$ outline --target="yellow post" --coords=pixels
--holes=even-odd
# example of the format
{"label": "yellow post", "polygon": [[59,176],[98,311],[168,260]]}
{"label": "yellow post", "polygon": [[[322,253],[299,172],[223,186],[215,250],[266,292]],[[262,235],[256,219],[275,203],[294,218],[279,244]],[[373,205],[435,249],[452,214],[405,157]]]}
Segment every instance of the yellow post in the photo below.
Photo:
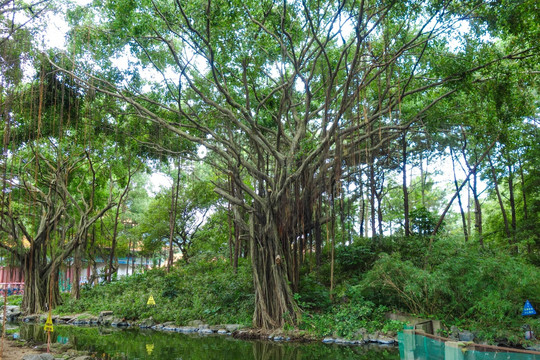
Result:
{"label": "yellow post", "polygon": [[51,312],[49,312],[48,317],[45,323],[44,330],[48,332],[52,332],[54,331],[53,326]]}

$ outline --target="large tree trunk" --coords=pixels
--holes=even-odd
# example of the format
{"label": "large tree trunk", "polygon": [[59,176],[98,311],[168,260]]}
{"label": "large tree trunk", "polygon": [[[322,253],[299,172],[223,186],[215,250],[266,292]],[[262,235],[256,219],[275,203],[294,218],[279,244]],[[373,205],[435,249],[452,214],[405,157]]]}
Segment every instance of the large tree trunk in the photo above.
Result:
{"label": "large tree trunk", "polygon": [[[287,242],[283,242],[279,237],[275,216],[271,210],[265,209],[265,214],[256,214],[251,213],[249,222],[250,228],[249,234],[254,287],[255,291],[255,309],[253,317],[253,325],[263,329],[271,329],[280,328],[286,323],[295,323],[299,310],[294,300],[288,277],[288,264],[284,260],[286,256],[283,250],[284,245],[288,246]],[[260,219],[261,215],[265,218]]]}
{"label": "large tree trunk", "polygon": [[42,276],[40,272],[39,256],[37,256],[35,247],[31,246],[23,264],[23,268],[25,283],[25,289],[22,304],[22,308],[26,314],[31,314],[43,312],[47,307],[47,285],[48,279]]}
{"label": "large tree trunk", "polygon": [[[55,307],[60,301],[60,297],[58,285],[58,278],[57,269],[53,269],[49,272],[44,269],[47,262],[47,258],[43,256],[43,252],[41,248],[37,248],[31,245],[23,261],[23,270],[25,282],[25,286],[22,304],[23,311],[27,314],[33,314],[42,312]],[[51,278],[51,272],[53,275]]]}

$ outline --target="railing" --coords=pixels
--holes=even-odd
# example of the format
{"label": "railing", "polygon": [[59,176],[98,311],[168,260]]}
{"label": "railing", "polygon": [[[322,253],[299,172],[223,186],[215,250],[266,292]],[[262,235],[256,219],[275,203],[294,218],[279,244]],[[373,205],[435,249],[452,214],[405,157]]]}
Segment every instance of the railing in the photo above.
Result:
{"label": "railing", "polygon": [[406,360],[420,359],[441,360],[472,360],[476,359],[515,360],[540,360],[540,352],[532,350],[519,349],[487,345],[476,344],[471,342],[462,342],[412,329],[405,329],[398,334],[398,339],[401,359]]}

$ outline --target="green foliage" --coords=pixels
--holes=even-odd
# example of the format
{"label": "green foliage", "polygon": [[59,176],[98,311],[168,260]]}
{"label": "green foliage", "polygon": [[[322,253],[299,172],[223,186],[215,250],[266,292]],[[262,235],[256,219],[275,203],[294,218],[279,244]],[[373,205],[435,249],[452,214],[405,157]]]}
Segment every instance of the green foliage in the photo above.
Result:
{"label": "green foliage", "polygon": [[367,239],[361,239],[348,246],[338,246],[335,250],[335,258],[342,272],[354,272],[358,271],[363,272],[371,268],[372,264],[376,259],[376,255],[373,242]]}
{"label": "green foliage", "polygon": [[176,279],[174,275],[175,274],[167,274],[165,277],[163,287],[165,288],[162,292],[162,297],[167,298],[172,300],[172,299],[176,298],[179,294],[179,292],[177,288]]}
{"label": "green foliage", "polygon": [[21,295],[10,295],[7,300],[9,305],[15,305],[19,306],[22,304],[23,296]]}
{"label": "green foliage", "polygon": [[426,236],[431,235],[435,227],[439,218],[423,206],[411,211],[410,215],[411,231],[416,234],[422,236]]}
{"label": "green foliage", "polygon": [[[173,321],[182,326],[191,320],[200,319],[210,324],[233,323],[249,323],[253,306],[252,284],[249,264],[242,261],[235,275],[229,263],[220,259],[208,262],[202,261],[175,268],[167,275],[163,269],[155,269],[107,283],[82,291],[81,299],[77,301],[70,298],[55,311],[59,313],[76,313],[87,312],[97,315],[100,311],[111,310],[116,316],[132,320],[144,319],[150,317],[159,322]],[[150,295],[154,297],[156,306],[148,306],[147,302]]]}
{"label": "green foliage", "polygon": [[426,255],[425,262],[405,260],[397,253],[391,255],[383,254],[359,285],[367,299],[379,303],[402,308],[414,313],[423,315],[434,314],[449,320],[467,318],[467,322],[488,327],[492,326],[501,327],[511,324],[520,318],[521,309],[526,298],[537,304],[540,300],[540,281],[540,270],[518,258],[503,253],[475,247],[439,241],[433,244],[433,249]]}
{"label": "green foliage", "polygon": [[305,310],[314,309],[325,310],[329,308],[331,304],[330,299],[330,294],[327,288],[317,280],[315,274],[311,273],[302,277],[300,283],[299,292],[295,294],[295,299],[300,307]]}
{"label": "green foliage", "polygon": [[372,301],[367,301],[357,294],[354,288],[350,288],[348,293],[350,297],[346,303],[336,304],[323,313],[306,314],[302,319],[300,328],[313,333],[317,336],[332,336],[343,337],[349,339],[361,339],[362,331],[366,331],[373,334],[375,331],[394,332],[403,328],[403,323],[389,320],[385,318],[388,308],[384,306],[377,306]]}
{"label": "green foliage", "polygon": [[196,241],[192,244],[192,253],[199,257],[208,257],[212,258],[216,256],[227,256],[229,248],[228,247],[228,239],[230,230],[229,225],[229,215],[225,208],[217,208],[216,211],[209,215],[207,221],[200,227],[196,237]]}
{"label": "green foliage", "polygon": [[[175,222],[173,232],[173,243],[176,250],[182,252],[184,260],[188,261],[195,251],[196,244],[198,239],[205,239],[205,235],[209,235],[209,239],[223,239],[222,235],[214,237],[206,228],[206,234],[199,235],[204,224],[215,207],[217,199],[210,179],[213,173],[202,164],[192,163],[170,164],[171,177],[175,178],[173,188],[163,188],[149,203],[146,212],[140,216],[140,223],[131,231],[134,235],[143,239],[144,251],[148,253],[154,253],[162,249],[163,245],[169,243],[170,235],[170,220],[172,204],[171,196],[175,195]],[[180,173],[178,173],[178,166],[180,166]]]}

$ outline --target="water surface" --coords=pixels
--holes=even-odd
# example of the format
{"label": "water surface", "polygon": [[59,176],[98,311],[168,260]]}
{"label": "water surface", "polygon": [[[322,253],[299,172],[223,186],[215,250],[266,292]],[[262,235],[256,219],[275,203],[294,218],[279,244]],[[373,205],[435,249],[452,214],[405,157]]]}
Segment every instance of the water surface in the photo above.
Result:
{"label": "water surface", "polygon": [[[188,334],[161,332],[149,330],[131,329],[122,330],[114,328],[63,326],[55,324],[52,336],[52,341],[71,345],[78,350],[88,350],[93,352],[103,359],[109,360],[130,359],[156,359],[165,360],[170,359],[195,360],[234,359],[245,360],[256,359],[275,360],[290,359],[301,360],[328,359],[343,360],[347,359],[364,360],[372,359],[393,360],[399,359],[399,353],[397,347],[390,346],[348,346],[323,344],[319,342],[311,343],[278,342],[270,341],[247,341],[235,339],[229,336]],[[46,334],[43,330],[43,325],[21,324],[20,334],[22,338],[46,342]]]}

